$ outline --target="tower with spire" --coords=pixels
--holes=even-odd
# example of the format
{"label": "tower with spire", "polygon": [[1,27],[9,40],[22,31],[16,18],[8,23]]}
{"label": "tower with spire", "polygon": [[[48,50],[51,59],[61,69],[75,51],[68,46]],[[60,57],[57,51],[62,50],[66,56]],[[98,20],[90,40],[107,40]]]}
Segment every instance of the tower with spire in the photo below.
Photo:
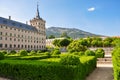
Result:
{"label": "tower with spire", "polygon": [[39,6],[37,2],[37,9],[36,18],[39,19],[40,19],[39,12]]}
{"label": "tower with spire", "polygon": [[31,20],[30,21],[30,25],[36,28],[40,34],[46,35],[45,34],[45,25],[46,21],[41,18],[39,12],[39,6],[37,2],[37,9],[36,16]]}
{"label": "tower with spire", "polygon": [[[45,33],[46,30],[45,25],[46,21],[41,18],[39,12],[39,6],[37,2],[37,9],[36,16],[31,20],[30,21],[30,25],[36,28],[38,33],[39,34],[41,34],[39,35],[43,38],[41,38],[41,42],[44,41],[45,41],[46,37],[46,31]],[[45,44],[42,45],[45,46]]]}

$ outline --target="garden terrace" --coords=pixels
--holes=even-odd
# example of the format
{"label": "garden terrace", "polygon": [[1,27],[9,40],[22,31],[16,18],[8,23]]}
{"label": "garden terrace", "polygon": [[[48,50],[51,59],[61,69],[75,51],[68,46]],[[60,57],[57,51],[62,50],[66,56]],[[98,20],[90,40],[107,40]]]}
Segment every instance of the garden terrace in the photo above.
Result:
{"label": "garden terrace", "polygon": [[42,56],[36,58],[34,55],[32,60],[32,56],[23,57],[19,56],[15,57],[17,56],[12,57],[14,56],[8,56],[10,57],[6,57],[4,60],[0,60],[0,76],[3,77],[10,78],[8,79],[15,80],[84,80],[86,76],[96,68],[96,58],[94,56],[82,57],[78,58],[80,59],[80,64],[78,65],[62,65],[60,62],[60,58],[40,58],[45,56]]}

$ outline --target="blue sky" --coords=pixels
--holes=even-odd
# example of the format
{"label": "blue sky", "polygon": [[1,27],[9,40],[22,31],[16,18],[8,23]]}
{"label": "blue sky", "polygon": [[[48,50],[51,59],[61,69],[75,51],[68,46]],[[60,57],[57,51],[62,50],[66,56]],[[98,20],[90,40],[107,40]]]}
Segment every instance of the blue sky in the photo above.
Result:
{"label": "blue sky", "polygon": [[120,34],[120,0],[0,0],[0,16],[3,17],[8,18],[8,16],[12,16],[12,19],[17,21],[25,23],[27,21],[28,21],[33,18],[36,14],[36,9],[37,1],[39,1],[39,7],[40,15],[45,21],[46,19],[46,27],[57,26],[55,27],[60,27],[77,28],[85,31],[90,32],[97,34],[105,35],[110,36],[119,36]]}

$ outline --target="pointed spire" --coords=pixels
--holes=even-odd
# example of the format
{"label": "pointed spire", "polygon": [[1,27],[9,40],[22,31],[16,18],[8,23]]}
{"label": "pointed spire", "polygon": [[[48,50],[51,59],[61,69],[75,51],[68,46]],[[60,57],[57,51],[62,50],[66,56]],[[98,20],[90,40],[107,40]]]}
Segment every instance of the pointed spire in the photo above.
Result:
{"label": "pointed spire", "polygon": [[36,18],[39,19],[40,19],[39,12],[39,6],[37,1],[37,9]]}

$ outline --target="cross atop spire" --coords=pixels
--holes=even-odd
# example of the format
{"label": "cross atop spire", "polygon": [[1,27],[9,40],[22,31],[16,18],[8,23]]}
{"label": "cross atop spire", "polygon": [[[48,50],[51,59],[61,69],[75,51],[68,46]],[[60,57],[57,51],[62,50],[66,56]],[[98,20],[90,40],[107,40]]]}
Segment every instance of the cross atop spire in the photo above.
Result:
{"label": "cross atop spire", "polygon": [[36,18],[39,19],[40,19],[39,12],[39,6],[37,1],[37,9]]}

